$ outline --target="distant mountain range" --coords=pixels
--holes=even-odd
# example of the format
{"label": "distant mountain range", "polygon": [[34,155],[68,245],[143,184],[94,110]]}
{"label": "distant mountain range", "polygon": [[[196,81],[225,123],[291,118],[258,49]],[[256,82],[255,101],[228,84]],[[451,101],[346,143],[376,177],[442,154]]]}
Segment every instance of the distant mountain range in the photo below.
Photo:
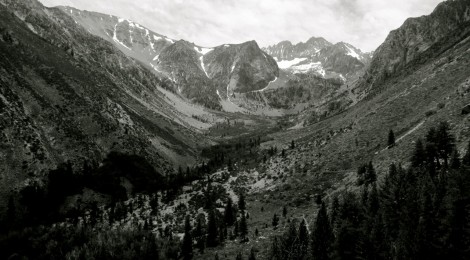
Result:
{"label": "distant mountain range", "polygon": [[312,72],[324,78],[340,78],[345,82],[355,76],[368,65],[372,56],[372,53],[365,53],[350,44],[342,42],[333,44],[320,37],[312,37],[307,41],[298,43],[294,45],[289,41],[283,41],[275,45],[263,49],[270,55],[276,59],[280,68],[286,70],[296,73],[307,73]]}
{"label": "distant mountain range", "polygon": [[196,103],[215,109],[221,109],[224,103],[230,102],[230,97],[235,93],[241,93],[263,89],[267,84],[278,76],[278,68],[273,58],[263,52],[254,41],[238,44],[226,44],[211,48],[202,47],[183,40],[174,40],[150,30],[134,22],[113,16],[93,12],[83,11],[68,7],[59,7],[63,11],[91,33],[112,43],[124,53],[137,60],[152,70],[158,76],[168,77],[177,86],[174,92]]}

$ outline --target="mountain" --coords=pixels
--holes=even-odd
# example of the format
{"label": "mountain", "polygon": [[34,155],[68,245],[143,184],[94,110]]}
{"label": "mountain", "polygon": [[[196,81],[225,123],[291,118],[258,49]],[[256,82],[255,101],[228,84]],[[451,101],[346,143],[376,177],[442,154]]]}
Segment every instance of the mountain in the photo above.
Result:
{"label": "mountain", "polygon": [[272,46],[264,48],[265,51],[276,59],[280,68],[296,73],[305,73],[312,72],[324,78],[340,78],[344,81],[354,78],[358,74],[366,67],[370,60],[371,54],[363,52],[357,48],[349,44],[342,42],[335,44],[330,43],[323,38],[312,37],[306,42],[301,42],[294,45],[288,41],[284,41]]}
{"label": "mountain", "polygon": [[265,51],[272,56],[277,58],[279,60],[292,60],[296,58],[308,58],[314,55],[324,48],[331,46],[332,44],[323,38],[321,37],[312,37],[307,41],[298,43],[294,45],[289,41],[283,41],[277,44],[264,48]]}
{"label": "mountain", "polygon": [[161,173],[171,173],[176,165],[194,165],[199,153],[197,148],[212,143],[197,130],[209,127],[212,116],[201,107],[186,103],[168,90],[172,88],[172,83],[162,80],[137,61],[128,57],[110,43],[91,34],[58,8],[46,8],[35,0],[19,1],[1,0],[0,5],[0,115],[0,147],[0,171],[4,173],[0,179],[0,193],[4,194],[22,185],[24,181],[41,177],[45,172],[59,164],[69,161],[76,165],[86,160],[100,162],[110,151],[115,151],[143,156]]}
{"label": "mountain", "polygon": [[363,96],[367,95],[369,91],[373,91],[380,87],[385,80],[401,72],[411,69],[411,70],[439,56],[444,52],[457,45],[468,37],[470,32],[470,2],[463,0],[441,2],[430,15],[407,19],[401,27],[390,32],[385,41],[376,50],[370,66],[366,72],[362,80],[358,85],[358,92],[362,92]]}
{"label": "mountain", "polygon": [[91,33],[110,42],[127,55],[139,61],[145,66],[149,67],[156,75],[170,79],[174,84],[174,92],[196,103],[215,109],[222,109],[233,93],[241,93],[249,91],[255,91],[263,88],[278,75],[278,68],[276,62],[268,55],[262,51],[255,41],[238,44],[227,44],[211,48],[202,47],[183,40],[176,41],[160,34],[154,32],[135,22],[113,16],[92,12],[78,10],[70,7],[59,7],[63,11]]}

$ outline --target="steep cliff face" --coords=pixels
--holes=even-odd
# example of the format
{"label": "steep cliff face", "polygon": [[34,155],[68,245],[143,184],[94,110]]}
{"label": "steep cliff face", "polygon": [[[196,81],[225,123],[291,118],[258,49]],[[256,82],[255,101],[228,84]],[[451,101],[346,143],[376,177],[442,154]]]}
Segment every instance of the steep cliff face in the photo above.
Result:
{"label": "steep cliff face", "polygon": [[227,96],[236,93],[242,93],[259,90],[267,86],[269,82],[275,79],[278,75],[278,68],[275,60],[260,49],[255,41],[252,41],[241,44],[235,45],[225,45],[214,48],[214,50],[209,52],[204,58],[204,62],[206,67],[208,76],[214,80],[218,87],[219,93],[226,92]]}
{"label": "steep cliff face", "polygon": [[[108,42],[90,34],[62,11],[58,9],[44,7],[35,0],[20,1],[0,1],[0,137],[0,172],[4,173],[0,179],[0,193],[5,192],[5,187],[12,188],[31,177],[39,177],[47,170],[67,160],[77,163],[86,159],[100,161],[109,151],[119,151],[144,156],[161,172],[171,172],[176,164],[194,164],[198,146],[209,142],[194,130],[197,124],[204,125],[189,114],[185,114],[169,104],[171,93],[164,89],[171,87],[170,83],[162,81],[138,62],[125,55]],[[195,108],[190,112],[197,115],[199,109]]]}
{"label": "steep cliff face", "polygon": [[378,47],[374,54],[371,64],[359,86],[363,90],[373,89],[379,85],[386,79],[403,70],[409,65],[425,62],[437,56],[444,51],[458,43],[469,35],[470,29],[470,2],[466,0],[449,0],[439,4],[430,15],[416,18],[408,18],[401,27],[395,30],[390,32],[384,43]]}

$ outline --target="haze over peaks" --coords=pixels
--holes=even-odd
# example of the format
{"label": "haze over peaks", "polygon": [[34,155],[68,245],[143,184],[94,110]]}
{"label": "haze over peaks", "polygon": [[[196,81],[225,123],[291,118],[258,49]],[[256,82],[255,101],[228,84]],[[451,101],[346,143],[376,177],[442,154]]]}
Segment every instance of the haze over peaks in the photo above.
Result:
{"label": "haze over peaks", "polygon": [[291,1],[279,0],[242,0],[238,1],[220,0],[177,1],[171,0],[150,1],[112,0],[91,1],[83,0],[40,0],[45,6],[67,5],[80,9],[112,14],[121,17],[130,19],[146,26],[150,29],[176,39],[184,39],[205,46],[216,46],[226,43],[239,43],[255,39],[262,46],[268,46],[287,39],[294,43],[302,41],[314,34],[320,36],[331,42],[346,41],[366,52],[372,51],[382,43],[390,30],[396,29],[409,17],[419,16],[430,13],[440,0],[399,0],[395,1],[377,0],[357,0],[353,1],[343,0],[295,0]]}

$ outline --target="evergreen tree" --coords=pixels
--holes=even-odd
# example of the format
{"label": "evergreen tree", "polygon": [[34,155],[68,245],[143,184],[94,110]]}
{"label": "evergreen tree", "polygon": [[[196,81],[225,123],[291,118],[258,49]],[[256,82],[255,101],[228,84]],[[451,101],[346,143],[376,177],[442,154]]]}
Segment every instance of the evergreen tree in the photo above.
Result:
{"label": "evergreen tree", "polygon": [[7,228],[12,228],[15,226],[16,218],[16,208],[15,203],[12,196],[10,196],[8,202],[7,210],[6,219]]}
{"label": "evergreen tree", "polygon": [[373,183],[377,180],[377,176],[375,170],[371,161],[370,161],[367,167],[366,177],[365,180],[365,184],[368,185]]}
{"label": "evergreen tree", "polygon": [[452,152],[451,168],[454,169],[459,169],[461,165],[458,151],[456,150],[454,150],[453,154]]}
{"label": "evergreen tree", "polygon": [[358,177],[358,180],[357,185],[363,185],[365,182],[366,175],[367,169],[366,165],[360,165],[362,166],[358,167],[357,173]]}
{"label": "evergreen tree", "polygon": [[226,225],[231,226],[234,224],[235,219],[233,205],[232,199],[229,197],[227,201],[227,202],[224,213],[224,220],[226,224]]}
{"label": "evergreen tree", "polygon": [[239,195],[238,208],[241,212],[243,214],[246,209],[245,197],[243,193],[242,193]]}
{"label": "evergreen tree", "polygon": [[196,246],[199,250],[200,253],[204,253],[205,245],[205,237],[203,233],[202,223],[202,219],[200,218],[197,219],[197,224],[196,229],[194,235],[196,239]]}
{"label": "evergreen tree", "polygon": [[317,216],[311,236],[312,246],[312,253],[313,259],[325,260],[330,258],[331,243],[333,242],[333,235],[332,231],[328,217],[325,204],[322,204]]}
{"label": "evergreen tree", "polygon": [[339,200],[337,196],[335,196],[332,201],[331,207],[331,211],[330,224],[332,231],[335,231],[337,222],[338,222],[339,211],[340,203],[339,205]]}
{"label": "evergreen tree", "polygon": [[282,248],[283,254],[283,258],[291,260],[298,259],[298,258],[300,251],[300,243],[296,226],[296,221],[294,220],[292,221],[291,221],[288,229],[284,235],[283,234]]}
{"label": "evergreen tree", "polygon": [[310,240],[306,224],[305,219],[302,219],[302,220],[299,226],[298,237],[299,242],[298,255],[298,259],[306,259],[308,258],[308,254],[309,242]]}
{"label": "evergreen tree", "polygon": [[256,260],[256,256],[255,252],[253,248],[251,248],[250,253],[248,260]]}
{"label": "evergreen tree", "polygon": [[235,259],[238,260],[243,260],[242,253],[240,252],[238,252]]}
{"label": "evergreen tree", "polygon": [[395,136],[393,130],[390,130],[388,136],[388,143],[387,141],[388,148],[393,148],[391,147],[395,146]]}
{"label": "evergreen tree", "polygon": [[437,143],[438,139],[437,132],[435,128],[430,128],[426,136],[426,152],[425,150],[426,156],[426,160],[429,166],[437,166],[437,168],[440,168],[439,156],[438,151]]}
{"label": "evergreen tree", "polygon": [[218,245],[217,236],[218,235],[217,222],[214,210],[210,210],[209,212],[207,230],[207,239],[206,241],[207,247],[214,247]]}
{"label": "evergreen tree", "polygon": [[470,140],[468,144],[467,150],[463,158],[462,159],[462,164],[468,166],[470,166]]}
{"label": "evergreen tree", "polygon": [[158,211],[158,195],[156,194],[154,194],[150,196],[149,204],[150,206],[152,215],[157,215]]}
{"label": "evergreen tree", "polygon": [[413,155],[411,159],[411,163],[413,167],[418,167],[423,166],[425,161],[426,161],[426,155],[422,140],[420,139],[418,139],[416,143]]}
{"label": "evergreen tree", "polygon": [[240,223],[239,228],[240,236],[242,240],[245,240],[247,238],[248,232],[248,227],[246,217],[244,212],[242,212],[241,215]]}
{"label": "evergreen tree", "polygon": [[448,159],[454,149],[454,142],[455,142],[454,138],[451,134],[450,131],[450,127],[448,123],[446,122],[441,122],[438,129],[437,136],[437,147],[440,158],[444,160],[444,164],[446,168],[449,164],[448,163]]}
{"label": "evergreen tree", "polygon": [[287,207],[285,206],[283,206],[283,212],[282,213],[284,218],[286,218],[287,214]]}
{"label": "evergreen tree", "polygon": [[272,224],[274,228],[278,228],[277,227],[279,223],[279,218],[276,213],[275,213],[272,220]]}
{"label": "evergreen tree", "polygon": [[227,168],[229,172],[233,171],[233,166],[231,158],[230,157],[227,164]]}
{"label": "evergreen tree", "polygon": [[295,149],[295,143],[293,139],[291,142],[291,146],[290,147],[291,149]]}
{"label": "evergreen tree", "polygon": [[187,260],[192,259],[193,255],[193,251],[192,244],[193,243],[191,234],[191,230],[190,219],[189,215],[187,215],[185,221],[185,231],[182,244],[182,251],[183,259]]}

